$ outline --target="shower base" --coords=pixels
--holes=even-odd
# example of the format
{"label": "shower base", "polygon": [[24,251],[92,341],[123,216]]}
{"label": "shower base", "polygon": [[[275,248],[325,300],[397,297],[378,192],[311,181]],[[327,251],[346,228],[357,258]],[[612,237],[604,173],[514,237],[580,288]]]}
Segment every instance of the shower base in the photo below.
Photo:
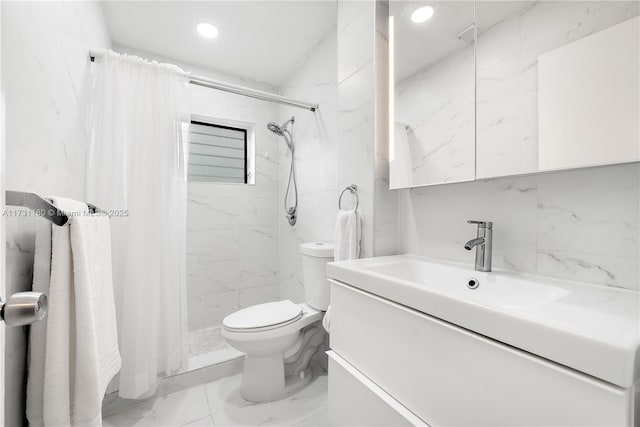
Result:
{"label": "shower base", "polygon": [[188,346],[189,350],[188,369],[189,371],[229,361],[244,356],[241,352],[229,346],[221,335],[221,326],[214,326],[207,328],[189,331]]}

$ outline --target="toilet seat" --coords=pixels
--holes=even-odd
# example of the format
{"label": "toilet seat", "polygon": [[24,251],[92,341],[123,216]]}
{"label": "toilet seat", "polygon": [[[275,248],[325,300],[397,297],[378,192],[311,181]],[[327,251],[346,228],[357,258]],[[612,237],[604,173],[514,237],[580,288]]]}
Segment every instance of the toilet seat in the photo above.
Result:
{"label": "toilet seat", "polygon": [[252,306],[238,311],[224,318],[223,323],[224,329],[235,332],[258,332],[282,327],[298,321],[303,315],[303,310],[301,306],[288,300],[272,302]]}

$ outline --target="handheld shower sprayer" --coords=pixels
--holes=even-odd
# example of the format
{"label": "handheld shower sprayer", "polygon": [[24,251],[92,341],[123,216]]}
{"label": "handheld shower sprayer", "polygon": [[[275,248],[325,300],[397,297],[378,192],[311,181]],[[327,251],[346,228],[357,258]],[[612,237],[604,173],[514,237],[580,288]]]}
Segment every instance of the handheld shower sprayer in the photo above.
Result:
{"label": "handheld shower sprayer", "polygon": [[[294,154],[295,148],[292,133],[287,128],[290,124],[293,125],[295,121],[295,116],[293,116],[282,125],[278,125],[274,122],[269,122],[267,125],[268,130],[275,134],[283,137],[291,154],[291,161],[290,172],[286,191],[284,199],[284,207],[287,219],[291,226],[295,225],[297,220],[297,214],[298,198],[295,174],[295,169]],[[289,193],[291,189],[293,190],[294,200],[291,206],[288,206]]]}

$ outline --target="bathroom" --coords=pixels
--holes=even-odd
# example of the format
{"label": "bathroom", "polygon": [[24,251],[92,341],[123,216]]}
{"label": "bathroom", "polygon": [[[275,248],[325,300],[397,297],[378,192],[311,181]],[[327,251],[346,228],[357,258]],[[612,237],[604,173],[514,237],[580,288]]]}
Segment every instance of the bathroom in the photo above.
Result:
{"label": "bathroom", "polygon": [[[640,425],[640,1],[267,0],[263,1],[4,1],[0,2],[0,159],[0,189],[6,194],[0,230],[5,239],[0,291],[4,324],[0,329],[0,425],[84,426],[381,425]],[[93,221],[106,231],[88,236],[104,243],[82,246],[91,256],[87,265],[70,264],[70,277],[54,277],[59,238],[76,258],[74,231]],[[91,343],[113,343],[112,364],[98,385],[79,379],[89,341],[78,338],[88,331]],[[59,299],[62,287],[69,299],[82,287],[83,267],[89,268],[89,311]],[[64,371],[48,364],[57,351],[64,358]]]}

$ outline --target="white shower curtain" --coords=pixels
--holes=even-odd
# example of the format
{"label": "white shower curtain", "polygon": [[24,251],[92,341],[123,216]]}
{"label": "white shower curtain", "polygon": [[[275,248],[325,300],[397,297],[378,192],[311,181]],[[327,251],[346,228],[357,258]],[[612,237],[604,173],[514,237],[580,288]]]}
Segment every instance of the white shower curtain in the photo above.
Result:
{"label": "white shower curtain", "polygon": [[147,61],[137,57],[108,51],[101,54],[94,67],[95,76],[90,117],[91,141],[88,154],[87,177],[87,201],[111,213],[112,225],[113,271],[120,350],[122,361],[118,387],[120,396],[127,398],[144,397],[154,392],[159,378],[185,368],[187,350],[185,225],[186,221],[186,178],[181,126],[188,118],[183,103],[186,84],[185,74],[176,66]]}

